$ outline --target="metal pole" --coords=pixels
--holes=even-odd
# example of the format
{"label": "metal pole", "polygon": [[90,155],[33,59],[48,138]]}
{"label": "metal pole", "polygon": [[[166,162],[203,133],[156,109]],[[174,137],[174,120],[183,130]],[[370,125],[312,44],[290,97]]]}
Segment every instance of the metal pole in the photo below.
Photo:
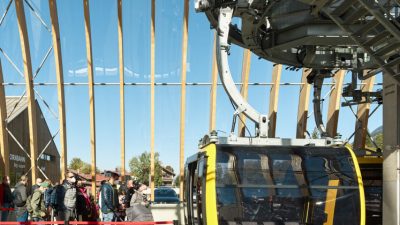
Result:
{"label": "metal pole", "polygon": [[[248,97],[248,86],[250,70],[251,60],[251,52],[249,49],[245,49],[243,53],[242,70],[242,77],[241,94],[246,101]],[[245,129],[246,117],[242,112],[240,115],[240,119],[238,123],[238,136],[240,137],[244,137],[245,135]]]}
{"label": "metal pole", "polygon": [[210,114],[209,129],[210,131],[215,130],[216,122],[216,110],[217,92],[218,72],[218,70],[216,62],[216,44],[217,32],[214,32],[214,39],[213,50],[212,55],[213,53],[212,62],[212,72],[211,77],[212,83],[211,81],[210,100]]}
{"label": "metal pole", "polygon": [[118,0],[117,5],[118,3],[118,37],[119,57],[119,61],[120,83],[120,132],[121,154],[121,178],[123,182],[125,178],[125,106],[124,83],[124,62],[123,39],[123,32],[122,9],[122,0]]}
{"label": "metal pole", "polygon": [[[370,106],[372,104],[368,103],[362,103],[364,104],[359,104],[357,110],[357,118],[355,126],[355,132],[353,148],[356,149],[363,149],[365,148],[368,125]],[[374,84],[375,76],[373,76],[364,81],[367,83],[361,87],[361,91],[364,92],[371,92],[373,88]],[[365,74],[369,71],[364,71],[364,75]],[[366,100],[365,96],[362,101]]]}
{"label": "metal pole", "polygon": [[[7,124],[6,117],[7,119],[7,111],[6,104],[5,89],[3,85],[0,85],[0,151],[0,156],[1,160],[0,161],[0,166],[5,169],[0,169],[0,175],[7,176],[9,176],[10,172],[9,154],[8,135],[6,128]],[[4,81],[3,77],[1,61],[0,62],[0,84]]]}
{"label": "metal pole", "polygon": [[150,114],[150,123],[151,141],[150,145],[151,159],[150,178],[151,182],[150,184],[151,194],[151,201],[154,201],[154,180],[155,176],[154,147],[154,134],[155,130],[154,113],[155,108],[154,104],[155,86],[154,87],[155,79],[155,0],[152,0],[151,3],[151,64],[151,77],[150,92],[151,90],[150,103],[151,107]]}
{"label": "metal pole", "polygon": [[18,21],[18,27],[20,35],[20,41],[21,45],[22,55],[24,70],[24,74],[26,86],[26,90],[28,101],[28,108],[29,130],[30,149],[31,165],[32,170],[31,172],[32,176],[31,181],[33,185],[36,181],[37,175],[37,166],[36,162],[38,145],[37,144],[37,123],[35,93],[34,94],[33,77],[30,50],[28,34],[27,31],[25,14],[24,9],[24,0],[15,0],[15,4]]}
{"label": "metal pole", "polygon": [[309,104],[310,93],[311,85],[307,83],[307,77],[310,73],[313,70],[309,69],[305,68],[306,69],[303,69],[301,81],[302,85],[300,86],[299,101],[298,111],[297,118],[297,125],[296,138],[305,138],[305,133],[307,130],[307,124]]}
{"label": "metal pole", "polygon": [[269,118],[269,122],[268,137],[273,138],[275,137],[276,131],[276,125],[277,115],[279,95],[280,81],[281,76],[282,66],[281,64],[276,64],[273,68],[272,77],[272,81],[273,85],[271,86],[270,93],[269,112],[268,116]]}
{"label": "metal pole", "polygon": [[55,61],[55,66],[57,81],[58,103],[59,117],[60,137],[61,159],[61,179],[64,180],[67,168],[67,150],[66,127],[65,100],[64,91],[63,69],[61,49],[60,42],[60,37],[57,8],[56,0],[49,0],[49,9],[51,18],[52,26],[52,37],[54,53]]}
{"label": "metal pole", "polygon": [[344,70],[340,70],[334,75],[333,80],[334,78],[335,82],[334,88],[330,94],[329,103],[327,122],[326,130],[329,137],[335,137],[337,134],[337,128],[338,124],[340,107],[340,103],[343,85],[344,78],[346,71]]}
{"label": "metal pole", "polygon": [[87,58],[88,68],[88,80],[89,96],[90,118],[90,138],[91,160],[91,166],[92,188],[91,192],[96,197],[96,146],[95,113],[95,101],[93,81],[94,81],[93,74],[93,64],[91,36],[90,17],[89,4],[89,0],[83,0],[84,6],[85,27],[86,47]]}
{"label": "metal pole", "polygon": [[181,114],[180,121],[180,174],[179,176],[180,180],[179,191],[180,201],[183,201],[183,195],[184,197],[183,191],[184,169],[184,161],[185,127],[185,120],[186,98],[186,84],[187,56],[188,34],[188,15],[189,10],[188,5],[189,0],[184,0],[184,11],[183,26],[182,49],[182,65],[181,84],[182,82],[181,89],[181,107],[180,116]]}

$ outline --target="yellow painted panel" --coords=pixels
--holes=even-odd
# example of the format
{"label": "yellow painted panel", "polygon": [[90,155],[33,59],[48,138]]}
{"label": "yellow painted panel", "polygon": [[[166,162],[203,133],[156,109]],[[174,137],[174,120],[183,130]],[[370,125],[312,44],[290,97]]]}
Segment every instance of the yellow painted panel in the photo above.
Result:
{"label": "yellow painted panel", "polygon": [[366,221],[365,215],[366,217],[365,198],[363,184],[361,172],[359,165],[358,159],[357,158],[353,151],[347,146],[346,146],[352,157],[354,164],[355,169],[356,171],[357,179],[359,187],[360,201],[360,225],[365,225],[365,219]]}
{"label": "yellow painted panel", "polygon": [[216,192],[216,145],[214,144],[210,144],[204,149],[208,157],[207,159],[206,182],[206,205],[207,203],[206,212],[206,219],[207,225],[218,225],[217,212],[216,197],[217,199]]}
{"label": "yellow painted panel", "polygon": [[[333,225],[335,208],[337,193],[338,190],[336,188],[334,189],[328,189],[327,192],[325,207],[325,212],[327,215],[327,221],[323,224],[326,225]],[[329,180],[328,186],[330,186],[337,187],[339,184],[339,180]]]}

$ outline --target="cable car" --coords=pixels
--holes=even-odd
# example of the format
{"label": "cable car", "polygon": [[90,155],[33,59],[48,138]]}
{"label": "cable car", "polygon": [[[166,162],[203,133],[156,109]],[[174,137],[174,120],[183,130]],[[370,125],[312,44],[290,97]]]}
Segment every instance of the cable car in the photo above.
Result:
{"label": "cable car", "polygon": [[185,167],[185,185],[186,223],[190,225],[259,225],[365,225],[365,202],[363,185],[357,159],[351,149],[332,145],[332,141],[325,139],[305,139],[251,138],[224,138],[212,136],[204,136],[199,152],[188,158]]}

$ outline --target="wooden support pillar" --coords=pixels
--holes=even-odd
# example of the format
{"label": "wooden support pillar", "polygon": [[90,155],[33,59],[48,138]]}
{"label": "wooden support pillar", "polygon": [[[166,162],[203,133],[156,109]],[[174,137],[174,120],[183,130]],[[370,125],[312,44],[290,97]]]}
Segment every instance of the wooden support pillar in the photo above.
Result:
{"label": "wooden support pillar", "polygon": [[10,172],[9,154],[8,135],[6,128],[7,124],[6,117],[7,119],[7,111],[6,104],[5,89],[3,83],[4,83],[4,79],[3,77],[1,61],[0,62],[0,169],[0,176],[9,176]]}
{"label": "wooden support pillar", "polygon": [[121,155],[121,180],[124,181],[125,177],[125,106],[124,83],[124,62],[123,39],[123,32],[122,9],[122,0],[118,0],[117,5],[118,3],[118,38],[119,58],[119,62],[120,84],[120,133]]}
{"label": "wooden support pillar", "polygon": [[64,180],[67,168],[67,150],[66,127],[65,100],[64,91],[64,86],[63,69],[61,49],[60,42],[60,37],[57,8],[56,0],[49,0],[49,9],[51,18],[52,26],[52,38],[53,46],[55,61],[55,69],[57,80],[58,105],[59,117],[60,140],[61,162],[61,179]]}
{"label": "wooden support pillar", "polygon": [[[358,118],[355,125],[355,133],[354,140],[353,149],[363,149],[365,148],[367,132],[368,130],[368,123],[370,107],[370,103],[364,103],[358,105],[357,114],[357,118]],[[364,81],[365,84],[361,86],[361,91],[364,92],[371,92],[373,88],[375,79],[375,76],[373,76]],[[362,100],[364,101],[367,99],[363,98]],[[366,70],[365,73],[367,72]]]}
{"label": "wooden support pillar", "polygon": [[88,82],[89,96],[90,118],[90,138],[91,160],[91,166],[92,188],[92,194],[96,197],[96,141],[95,118],[95,107],[94,84],[93,64],[92,49],[91,31],[90,22],[89,0],[83,0],[84,6],[85,30],[86,44],[86,48],[88,68]]}
{"label": "wooden support pillar", "polygon": [[[250,70],[251,60],[251,51],[248,49],[244,49],[243,55],[242,66],[242,77],[241,94],[246,101],[248,97],[248,86]],[[240,137],[244,137],[245,135],[245,129],[246,117],[242,112],[240,115],[240,119],[238,123],[238,136]]]}
{"label": "wooden support pillar", "polygon": [[151,31],[150,29],[151,35],[151,55],[150,53],[151,61],[150,86],[150,93],[151,91],[150,102],[151,107],[150,114],[150,130],[151,134],[150,138],[151,144],[150,142],[151,163],[150,174],[150,178],[151,184],[150,182],[151,196],[151,201],[154,201],[154,189],[155,167],[155,163],[154,159],[155,155],[154,148],[154,139],[155,127],[154,114],[155,108],[154,104],[155,90],[155,39],[155,0],[152,0],[151,3]]}
{"label": "wooden support pillar", "polygon": [[218,69],[216,61],[216,41],[218,33],[214,32],[214,39],[213,50],[212,55],[213,53],[212,62],[211,86],[210,95],[210,116],[209,127],[209,131],[212,131],[216,129],[216,112],[217,92],[218,73]]}
{"label": "wooden support pillar", "polygon": [[24,0],[15,0],[15,5],[18,21],[18,27],[20,35],[20,39],[22,54],[25,81],[26,85],[26,91],[28,103],[28,109],[29,131],[30,150],[31,164],[31,175],[32,173],[31,181],[33,185],[36,181],[37,175],[37,157],[38,153],[37,136],[36,105],[34,88],[33,81],[33,77],[30,51],[29,40],[27,31],[25,14],[24,9]]}
{"label": "wooden support pillar", "polygon": [[297,118],[297,125],[296,138],[305,138],[305,134],[307,130],[308,111],[309,107],[309,101],[310,95],[311,85],[307,83],[307,76],[309,75],[312,70],[310,69],[304,68],[306,69],[303,69],[301,81],[299,97],[299,102]]}
{"label": "wooden support pillar", "polygon": [[272,85],[270,91],[269,113],[268,114],[269,122],[268,137],[273,138],[275,137],[276,133],[276,126],[277,116],[278,102],[279,96],[280,80],[281,76],[282,66],[281,64],[277,64],[273,67],[272,78]]}
{"label": "wooden support pillar", "polygon": [[346,71],[344,70],[339,70],[334,76],[333,78],[334,82],[334,86],[331,88],[334,88],[330,94],[329,103],[327,122],[327,125],[326,130],[329,137],[335,137],[337,134],[337,130],[339,115],[340,105],[343,86],[343,82]]}
{"label": "wooden support pillar", "polygon": [[189,6],[189,0],[184,0],[184,15],[183,22],[182,53],[182,58],[181,91],[181,95],[180,128],[180,174],[179,179],[180,183],[179,188],[180,186],[180,201],[183,201],[184,194],[183,192],[184,170],[184,161],[185,127],[186,92],[186,80],[187,60],[187,56],[188,34],[188,21],[189,9],[188,4]]}

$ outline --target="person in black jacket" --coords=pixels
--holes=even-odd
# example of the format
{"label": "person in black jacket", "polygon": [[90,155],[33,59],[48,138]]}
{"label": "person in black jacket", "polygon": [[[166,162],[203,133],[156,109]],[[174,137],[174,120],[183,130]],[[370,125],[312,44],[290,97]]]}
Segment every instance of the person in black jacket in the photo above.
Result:
{"label": "person in black jacket", "polygon": [[10,180],[9,176],[4,176],[2,182],[2,183],[0,186],[0,202],[1,216],[0,221],[7,221],[8,219],[8,215],[11,208],[13,208],[13,198],[10,186]]}
{"label": "person in black jacket", "polygon": [[102,186],[101,195],[101,211],[103,215],[103,221],[113,221],[115,214],[118,209],[119,200],[118,197],[118,190],[116,189],[115,180],[119,177],[111,176],[108,181]]}
{"label": "person in black jacket", "polygon": [[29,194],[26,186],[28,181],[28,177],[24,175],[22,176],[21,176],[20,180],[16,185],[13,193],[16,217],[18,222],[27,222],[28,220],[28,212],[26,206],[27,196],[28,198]]}

